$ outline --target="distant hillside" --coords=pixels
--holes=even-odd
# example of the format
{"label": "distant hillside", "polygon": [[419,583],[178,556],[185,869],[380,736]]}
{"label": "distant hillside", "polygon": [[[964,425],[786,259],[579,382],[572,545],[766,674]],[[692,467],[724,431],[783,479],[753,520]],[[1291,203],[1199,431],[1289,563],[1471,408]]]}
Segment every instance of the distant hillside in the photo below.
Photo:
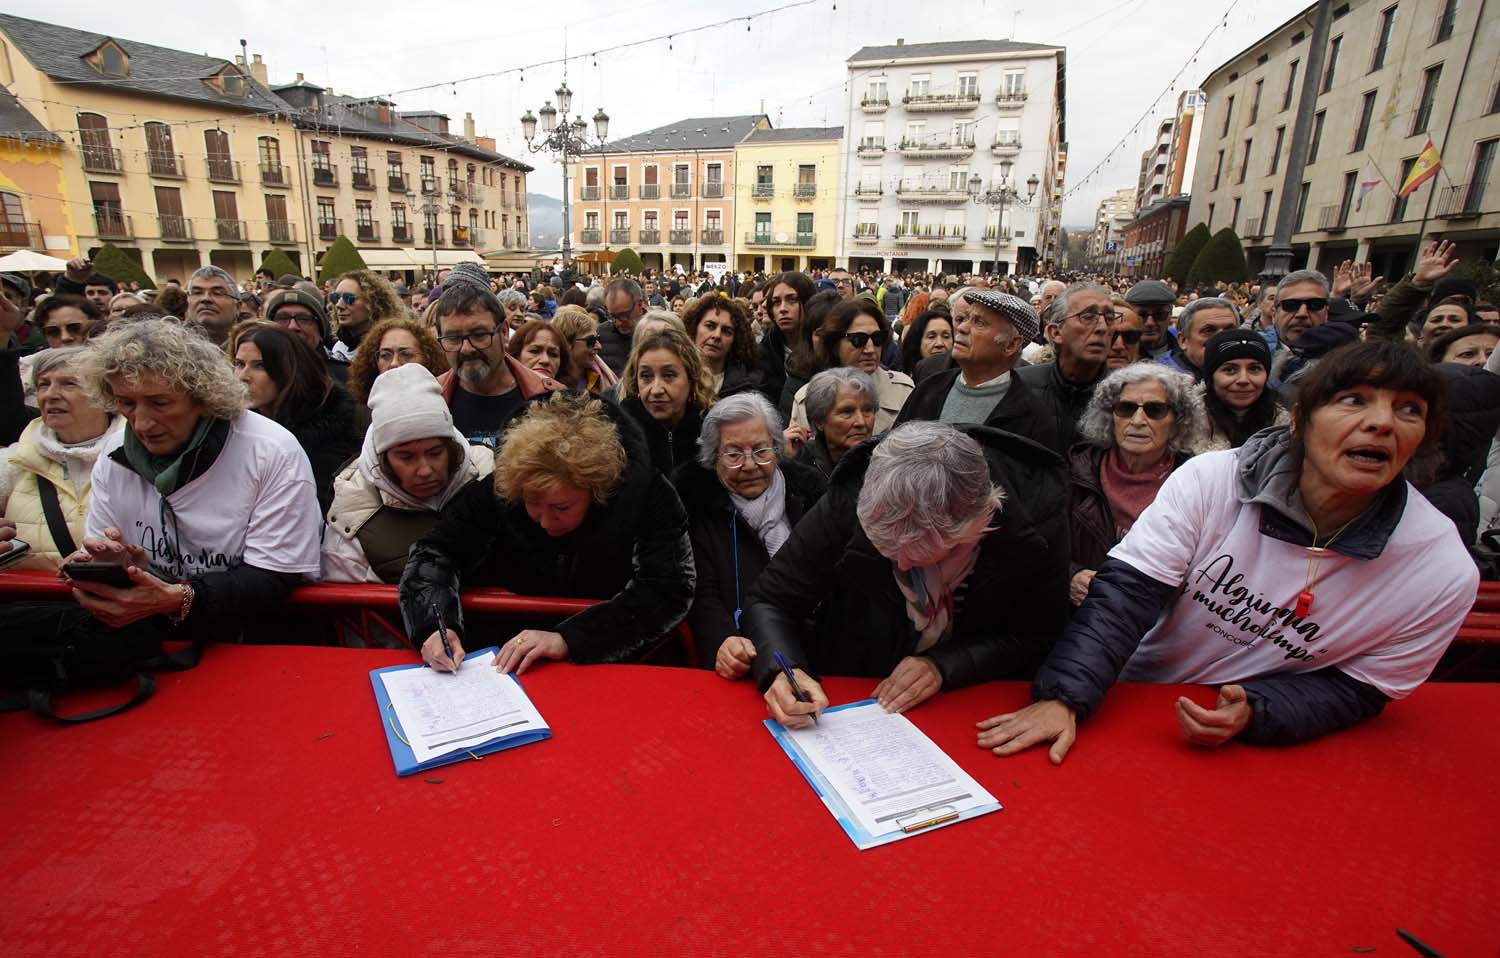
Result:
{"label": "distant hillside", "polygon": [[530,223],[530,237],[532,248],[542,250],[559,248],[563,230],[562,221],[562,204],[559,199],[538,193],[528,193],[528,215]]}

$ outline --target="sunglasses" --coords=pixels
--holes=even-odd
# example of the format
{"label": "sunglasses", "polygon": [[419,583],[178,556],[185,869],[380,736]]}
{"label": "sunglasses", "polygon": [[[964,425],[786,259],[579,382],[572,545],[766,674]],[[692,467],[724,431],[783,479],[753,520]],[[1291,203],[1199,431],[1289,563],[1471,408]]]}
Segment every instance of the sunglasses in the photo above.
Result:
{"label": "sunglasses", "polygon": [[862,332],[846,333],[842,336],[855,350],[863,350],[872,340],[878,348],[883,347],[887,341],[886,332],[878,330],[874,332]]}
{"label": "sunglasses", "polygon": [[1159,421],[1164,419],[1173,412],[1170,403],[1156,401],[1141,403],[1121,400],[1115,403],[1112,410],[1115,417],[1121,419],[1132,419],[1138,410],[1143,409],[1150,420]]}
{"label": "sunglasses", "polygon": [[600,337],[597,335],[588,335],[583,338],[583,341],[587,347],[591,349],[597,347],[600,342]]}
{"label": "sunglasses", "polygon": [[1289,298],[1278,301],[1277,308],[1291,315],[1297,313],[1305,306],[1309,312],[1320,312],[1326,310],[1329,302],[1327,298],[1308,298],[1302,299]]}
{"label": "sunglasses", "polygon": [[1125,345],[1130,346],[1134,346],[1140,343],[1142,336],[1142,330],[1114,330],[1111,339],[1111,345],[1116,340],[1122,340]]}
{"label": "sunglasses", "polygon": [[78,339],[83,336],[91,324],[77,323],[68,323],[43,328],[43,334],[48,339],[61,339],[65,334]]}
{"label": "sunglasses", "polygon": [[342,304],[348,306],[352,306],[358,298],[358,294],[350,293],[334,293],[329,295],[329,303],[332,305]]}

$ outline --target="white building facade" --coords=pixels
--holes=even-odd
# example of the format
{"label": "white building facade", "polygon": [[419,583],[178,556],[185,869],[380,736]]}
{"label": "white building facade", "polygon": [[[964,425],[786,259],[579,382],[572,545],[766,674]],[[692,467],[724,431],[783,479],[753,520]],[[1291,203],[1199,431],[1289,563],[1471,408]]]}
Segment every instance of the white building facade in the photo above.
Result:
{"label": "white building facade", "polygon": [[[1065,51],[1053,45],[984,40],[913,44],[898,40],[895,45],[863,48],[848,60],[849,99],[844,145],[839,260],[857,270],[991,273],[997,256],[1001,273],[1031,272],[1055,256],[1062,195],[1060,157],[1065,149]],[[1021,197],[1001,210],[973,202],[970,182],[977,176],[981,194],[1005,184],[1016,188]],[[1028,204],[1027,180],[1035,175],[1039,186]]]}

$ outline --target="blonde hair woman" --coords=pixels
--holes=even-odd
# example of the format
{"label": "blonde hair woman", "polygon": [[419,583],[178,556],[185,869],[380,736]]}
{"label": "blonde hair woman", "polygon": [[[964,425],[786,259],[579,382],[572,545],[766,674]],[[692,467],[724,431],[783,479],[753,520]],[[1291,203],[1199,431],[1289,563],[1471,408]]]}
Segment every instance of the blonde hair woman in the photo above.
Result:
{"label": "blonde hair woman", "polygon": [[713,387],[696,346],[684,331],[673,325],[665,324],[636,337],[620,383],[621,409],[640,425],[646,436],[652,459],[659,471],[669,476],[678,464],[694,458],[703,416],[713,404],[715,397]]}

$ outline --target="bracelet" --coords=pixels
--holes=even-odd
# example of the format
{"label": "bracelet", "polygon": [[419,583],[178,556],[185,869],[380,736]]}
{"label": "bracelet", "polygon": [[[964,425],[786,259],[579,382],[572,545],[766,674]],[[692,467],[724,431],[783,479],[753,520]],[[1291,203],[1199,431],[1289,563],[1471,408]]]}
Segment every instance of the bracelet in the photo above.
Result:
{"label": "bracelet", "polygon": [[189,615],[195,595],[195,590],[189,582],[179,582],[183,590],[183,597],[180,609],[169,618],[173,625],[181,625]]}

